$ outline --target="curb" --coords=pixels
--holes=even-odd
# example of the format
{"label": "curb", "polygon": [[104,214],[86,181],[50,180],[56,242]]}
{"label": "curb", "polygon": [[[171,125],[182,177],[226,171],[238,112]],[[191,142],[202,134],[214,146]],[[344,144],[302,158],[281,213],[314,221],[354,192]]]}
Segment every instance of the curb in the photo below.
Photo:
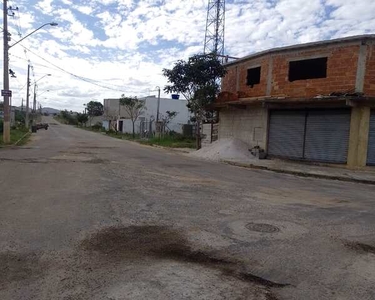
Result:
{"label": "curb", "polygon": [[335,180],[339,181],[359,183],[371,185],[375,185],[375,180],[361,179],[354,178],[342,176],[335,176],[313,173],[308,173],[299,171],[285,170],[278,169],[265,166],[263,166],[248,164],[241,163],[230,161],[222,160],[222,162],[230,165],[251,169],[264,170],[273,172],[278,173],[293,175],[301,177],[316,178],[320,179]]}
{"label": "curb", "polygon": [[[146,145],[154,148],[164,149],[162,150],[167,150],[179,153],[184,153],[188,154],[192,152],[190,152],[185,150],[176,150],[180,148],[178,148],[166,147],[152,144],[150,145]],[[140,142],[139,144],[141,144]]]}

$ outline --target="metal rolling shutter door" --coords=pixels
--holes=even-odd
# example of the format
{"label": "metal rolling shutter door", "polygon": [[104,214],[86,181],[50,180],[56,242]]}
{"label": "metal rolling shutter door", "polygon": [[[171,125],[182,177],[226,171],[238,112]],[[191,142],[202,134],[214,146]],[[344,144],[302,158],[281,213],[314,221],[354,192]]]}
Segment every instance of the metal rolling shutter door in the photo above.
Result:
{"label": "metal rolling shutter door", "polygon": [[305,111],[272,111],[270,118],[269,136],[268,153],[269,155],[289,158],[301,159],[303,155],[304,134],[305,118]]}
{"label": "metal rolling shutter door", "polygon": [[333,111],[327,110],[308,111],[306,127],[305,154],[305,158],[309,160],[336,163],[346,163],[347,161],[348,148],[350,129],[350,110],[337,110]]}
{"label": "metal rolling shutter door", "polygon": [[372,110],[371,113],[370,119],[369,134],[368,149],[367,160],[367,164],[370,165],[375,165],[375,110]]}

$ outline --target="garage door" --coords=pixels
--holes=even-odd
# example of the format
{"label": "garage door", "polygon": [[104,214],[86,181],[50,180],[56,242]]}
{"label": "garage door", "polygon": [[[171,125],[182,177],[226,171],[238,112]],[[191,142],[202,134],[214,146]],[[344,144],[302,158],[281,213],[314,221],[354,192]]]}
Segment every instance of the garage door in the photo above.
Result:
{"label": "garage door", "polygon": [[350,128],[350,110],[336,110],[310,110],[288,111],[272,111],[270,115],[270,119],[268,153],[271,156],[276,156],[295,159],[304,159],[312,161],[316,161],[338,163],[345,163],[347,159]]}
{"label": "garage door", "polygon": [[369,138],[367,164],[370,165],[375,165],[375,111],[374,109],[371,113],[370,119]]}
{"label": "garage door", "polygon": [[270,155],[298,159],[303,158],[304,132],[305,120],[306,111],[272,111],[270,116],[268,154]]}
{"label": "garage door", "polygon": [[348,148],[350,129],[350,110],[335,111],[325,110],[317,110],[315,111],[309,111],[307,115],[304,158],[308,160],[337,163],[347,163]]}

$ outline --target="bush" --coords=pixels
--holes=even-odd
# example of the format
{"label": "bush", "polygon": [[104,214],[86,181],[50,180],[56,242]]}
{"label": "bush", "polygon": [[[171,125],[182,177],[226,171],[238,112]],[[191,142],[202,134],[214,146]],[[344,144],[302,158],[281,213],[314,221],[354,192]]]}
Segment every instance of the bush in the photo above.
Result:
{"label": "bush", "polygon": [[91,127],[92,129],[98,131],[102,130],[103,126],[101,122],[99,122],[97,123]]}

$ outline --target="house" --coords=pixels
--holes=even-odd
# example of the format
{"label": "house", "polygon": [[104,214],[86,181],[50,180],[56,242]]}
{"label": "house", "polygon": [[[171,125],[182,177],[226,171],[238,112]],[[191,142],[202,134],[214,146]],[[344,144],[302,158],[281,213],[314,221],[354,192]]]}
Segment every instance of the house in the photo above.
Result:
{"label": "house", "polygon": [[103,126],[106,130],[113,129],[113,130],[117,129],[118,121],[121,118],[129,118],[128,114],[123,106],[120,105],[120,99],[116,98],[112,98],[108,99],[104,99],[103,104]]}
{"label": "house", "polygon": [[272,49],[247,56],[226,64],[228,72],[222,81],[222,90],[213,106],[219,113],[219,139],[231,137],[239,139],[247,143],[250,148],[258,146],[264,149],[268,156],[310,161],[346,164],[351,167],[363,167],[367,165],[375,165],[375,35],[364,35]]}
{"label": "house", "polygon": [[[166,115],[167,111],[173,112],[174,111],[178,113],[167,125],[167,130],[182,133],[182,125],[189,123],[191,115],[187,107],[187,101],[183,99],[160,98],[159,113],[159,119],[162,120]],[[124,107],[120,105],[119,99],[104,99],[104,115],[109,117],[105,119],[108,121],[103,123],[104,127],[110,128],[110,123],[122,132],[127,133],[132,133],[132,123],[129,116]],[[137,134],[145,131],[155,132],[155,123],[157,114],[158,98],[155,96],[148,96],[146,97],[139,98],[139,100],[145,101],[145,109],[135,123],[135,131]]]}

